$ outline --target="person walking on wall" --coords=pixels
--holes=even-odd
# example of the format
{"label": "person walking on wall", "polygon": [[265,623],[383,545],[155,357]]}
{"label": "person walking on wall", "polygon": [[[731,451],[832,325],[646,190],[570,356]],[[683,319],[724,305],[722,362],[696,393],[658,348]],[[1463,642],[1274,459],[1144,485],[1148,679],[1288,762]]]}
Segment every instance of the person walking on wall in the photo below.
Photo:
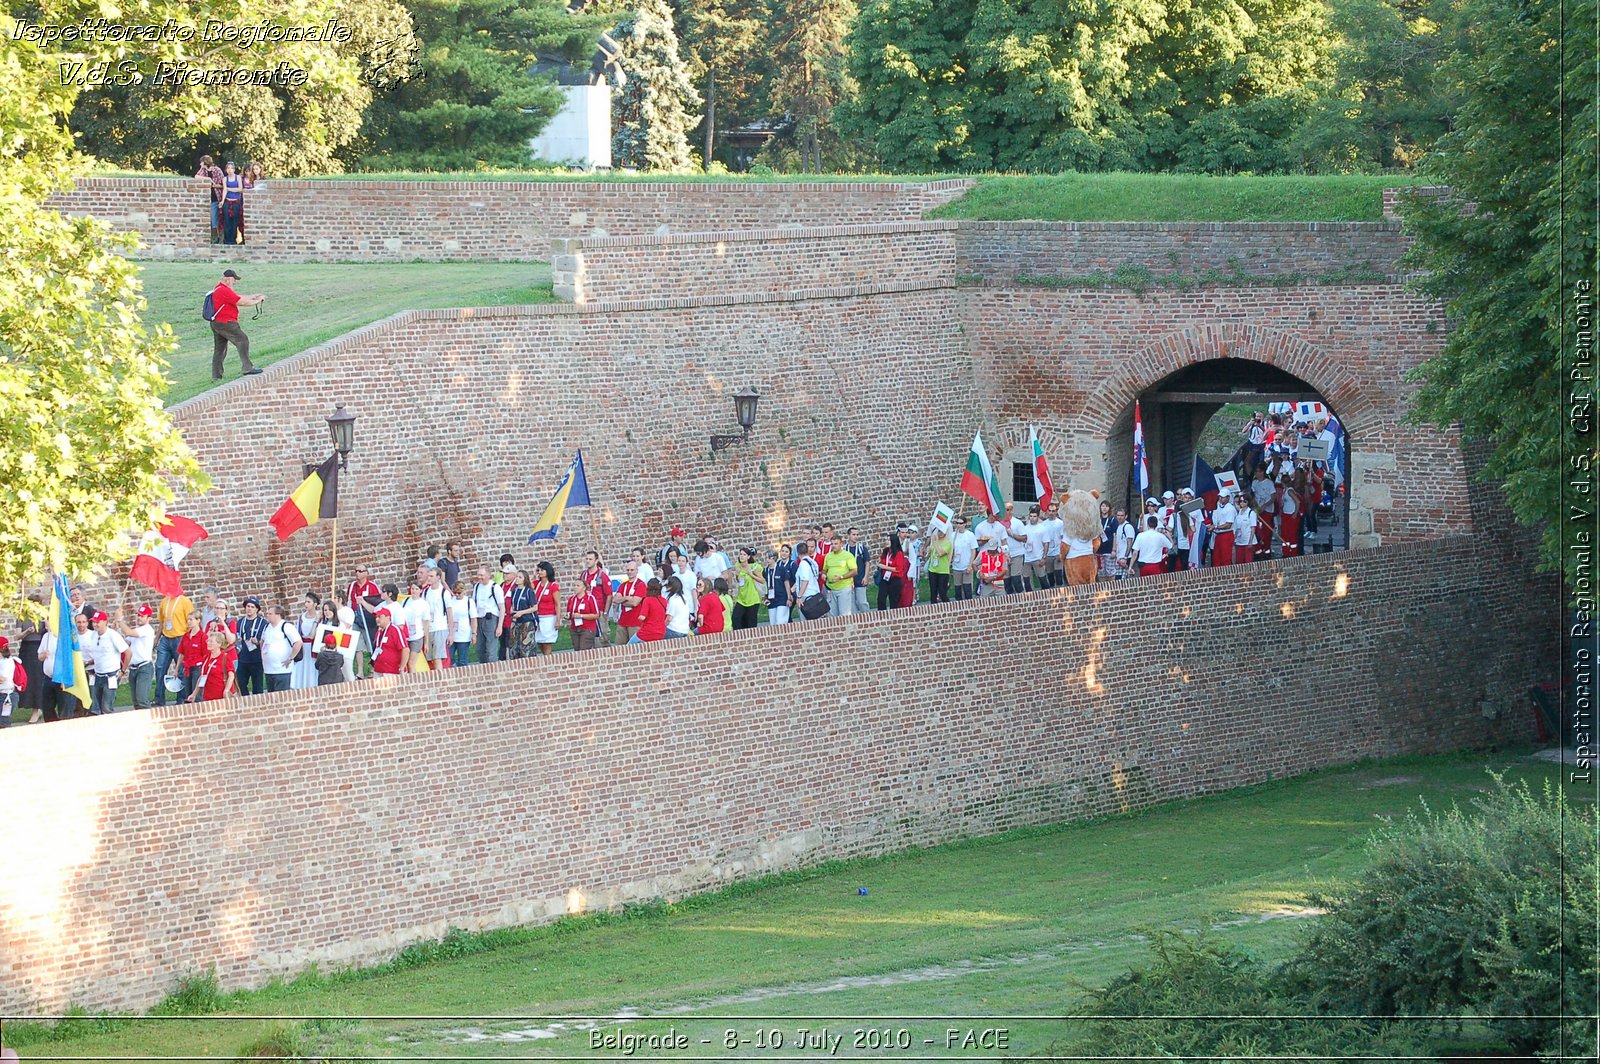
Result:
{"label": "person walking on wall", "polygon": [[266,297],[260,293],[243,296],[238,295],[233,286],[241,278],[236,271],[229,269],[223,272],[221,279],[211,292],[212,315],[208,320],[213,336],[212,380],[222,380],[227,346],[231,341],[238,354],[242,375],[254,375],[263,372],[251,363],[249,356],[249,339],[239,324],[238,307],[261,304]]}

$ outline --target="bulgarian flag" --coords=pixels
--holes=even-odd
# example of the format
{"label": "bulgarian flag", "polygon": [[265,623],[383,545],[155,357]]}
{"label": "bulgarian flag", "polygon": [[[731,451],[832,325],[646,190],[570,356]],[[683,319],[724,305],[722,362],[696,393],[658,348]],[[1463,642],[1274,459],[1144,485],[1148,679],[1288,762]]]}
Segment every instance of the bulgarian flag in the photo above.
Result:
{"label": "bulgarian flag", "polygon": [[1030,424],[1029,435],[1032,457],[1035,494],[1041,510],[1048,510],[1053,494],[1053,488],[1046,459],[1035,428]]}
{"label": "bulgarian flag", "polygon": [[286,540],[297,531],[322,519],[335,519],[337,515],[338,455],[334,454],[309,474],[269,520],[280,540]]}
{"label": "bulgarian flag", "polygon": [[981,431],[975,434],[960,486],[961,491],[974,499],[988,516],[1004,513],[1004,503],[1002,491],[981,439]]}
{"label": "bulgarian flag", "polygon": [[182,595],[179,565],[194,544],[208,536],[207,531],[197,523],[189,519],[175,515],[166,517],[154,531],[146,532],[141,539],[139,551],[133,562],[130,578],[151,588],[164,596]]}

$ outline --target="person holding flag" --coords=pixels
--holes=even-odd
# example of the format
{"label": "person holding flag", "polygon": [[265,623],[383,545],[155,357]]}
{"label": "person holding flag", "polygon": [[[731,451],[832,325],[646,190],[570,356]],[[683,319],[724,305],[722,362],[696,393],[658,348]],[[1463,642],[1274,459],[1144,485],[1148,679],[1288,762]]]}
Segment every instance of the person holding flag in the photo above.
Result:
{"label": "person holding flag", "polygon": [[46,655],[47,672],[56,691],[65,698],[57,698],[57,719],[69,719],[78,708],[90,706],[91,692],[81,645],[79,621],[82,615],[73,609],[71,592],[64,577],[57,575],[54,581],[50,610],[47,616],[49,631],[40,653]]}

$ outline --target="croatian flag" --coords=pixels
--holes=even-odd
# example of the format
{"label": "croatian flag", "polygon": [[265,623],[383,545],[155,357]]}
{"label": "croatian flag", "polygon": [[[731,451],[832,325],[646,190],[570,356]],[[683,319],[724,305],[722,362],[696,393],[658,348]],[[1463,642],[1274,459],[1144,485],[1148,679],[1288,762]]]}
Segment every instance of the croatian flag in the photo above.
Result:
{"label": "croatian flag", "polygon": [[1203,499],[1207,509],[1215,509],[1218,503],[1220,488],[1215,472],[1198,453],[1195,457],[1191,480],[1191,491],[1198,498]]}
{"label": "croatian flag", "polygon": [[1134,421],[1133,444],[1133,478],[1141,500],[1148,495],[1150,481],[1146,450],[1142,425],[1142,416],[1139,402],[1136,399]]}

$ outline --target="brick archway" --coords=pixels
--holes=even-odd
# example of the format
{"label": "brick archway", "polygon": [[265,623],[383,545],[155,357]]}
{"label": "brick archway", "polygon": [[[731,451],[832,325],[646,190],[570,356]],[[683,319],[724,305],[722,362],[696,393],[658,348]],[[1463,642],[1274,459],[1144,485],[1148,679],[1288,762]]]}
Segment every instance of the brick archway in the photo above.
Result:
{"label": "brick archway", "polygon": [[1346,368],[1300,338],[1284,332],[1236,323],[1222,323],[1214,325],[1194,326],[1169,335],[1148,346],[1122,364],[1119,371],[1086,398],[1079,420],[1079,430],[1092,437],[1107,438],[1139,392],[1174,373],[1198,362],[1222,358],[1237,358],[1269,364],[1296,376],[1321,395],[1353,438],[1385,421],[1394,421],[1397,411],[1390,410],[1385,397],[1360,381]]}

